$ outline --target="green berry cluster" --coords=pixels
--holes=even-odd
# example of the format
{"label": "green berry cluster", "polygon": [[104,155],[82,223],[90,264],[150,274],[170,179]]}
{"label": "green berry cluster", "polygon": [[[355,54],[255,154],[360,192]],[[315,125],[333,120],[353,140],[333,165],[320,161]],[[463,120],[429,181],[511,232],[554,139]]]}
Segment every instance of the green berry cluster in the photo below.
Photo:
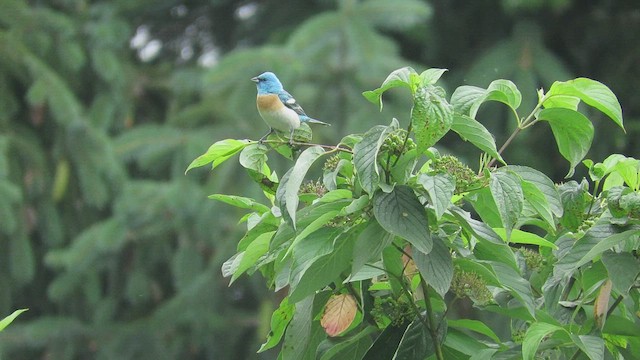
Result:
{"label": "green berry cluster", "polygon": [[532,271],[536,271],[540,269],[544,264],[544,259],[542,255],[536,251],[526,248],[520,248],[519,251],[524,259],[526,265],[528,269]]}
{"label": "green berry cluster", "polygon": [[480,186],[485,178],[476,175],[473,170],[463,163],[456,157],[449,155],[445,155],[434,160],[431,166],[433,173],[438,174],[445,173],[454,176],[456,180],[456,186],[455,193],[458,194]]}
{"label": "green berry cluster", "polygon": [[326,171],[334,171],[337,167],[340,160],[340,156],[336,154],[326,160],[323,166],[323,170]]}
{"label": "green berry cluster", "polygon": [[327,190],[323,183],[319,181],[309,181],[304,183],[300,186],[299,193],[300,194],[315,194],[319,197],[321,197],[328,192],[327,191]]}
{"label": "green berry cluster", "polygon": [[452,281],[451,290],[457,297],[462,298],[467,297],[473,300],[477,305],[485,305],[493,301],[493,296],[487,287],[486,282],[475,273],[463,271],[458,268],[457,267]]}
{"label": "green berry cluster", "polygon": [[397,326],[410,321],[414,318],[413,310],[408,302],[404,301],[400,301],[391,297],[375,297],[374,307],[371,311],[371,314],[378,324],[382,324],[386,323],[385,319],[389,319],[392,326]]}
{"label": "green berry cluster", "polygon": [[[387,152],[387,153],[395,156],[399,156],[408,151],[416,148],[416,145],[413,139],[406,137],[406,130],[402,129],[399,129],[389,134],[380,148],[381,152]],[[406,144],[404,143],[406,138]]]}

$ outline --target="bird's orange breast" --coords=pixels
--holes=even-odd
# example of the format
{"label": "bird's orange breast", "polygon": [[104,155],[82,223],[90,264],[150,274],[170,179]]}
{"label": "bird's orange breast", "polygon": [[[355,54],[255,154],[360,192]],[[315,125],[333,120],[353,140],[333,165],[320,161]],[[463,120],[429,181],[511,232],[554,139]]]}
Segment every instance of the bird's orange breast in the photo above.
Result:
{"label": "bird's orange breast", "polygon": [[277,94],[267,94],[265,95],[257,95],[257,106],[259,110],[264,111],[273,111],[278,110],[284,107]]}

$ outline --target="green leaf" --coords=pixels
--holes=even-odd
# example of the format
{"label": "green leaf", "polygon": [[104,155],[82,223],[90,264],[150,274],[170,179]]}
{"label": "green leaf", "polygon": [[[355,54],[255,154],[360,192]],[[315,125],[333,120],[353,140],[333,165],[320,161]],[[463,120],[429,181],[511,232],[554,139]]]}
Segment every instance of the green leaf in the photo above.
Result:
{"label": "green leaf", "polygon": [[411,111],[411,121],[413,132],[414,130],[417,146],[417,152],[421,153],[435,144],[450,130],[453,119],[453,108],[434,86],[419,86],[413,95],[413,107]]}
{"label": "green leaf", "polygon": [[607,251],[602,254],[602,262],[607,270],[609,277],[613,284],[614,289],[621,294],[626,295],[628,294],[631,287],[635,282],[635,280],[640,272],[640,261],[634,257],[631,253],[626,252],[620,253],[616,253],[611,251]]}
{"label": "green leaf", "polygon": [[239,263],[233,272],[230,284],[234,282],[236,279],[250,268],[254,266],[259,258],[268,252],[270,241],[275,233],[275,231],[270,231],[260,235],[252,242],[247,246]]}
{"label": "green leaf", "polygon": [[431,175],[423,173],[418,175],[417,183],[423,186],[423,187],[427,192],[429,196],[430,202],[434,208],[436,216],[436,219],[440,219],[451,203],[451,199],[455,189],[455,178],[448,174],[439,174]]}
{"label": "green leaf", "polygon": [[415,194],[412,188],[404,185],[400,185],[395,187],[391,192],[387,193],[379,191],[374,194],[373,203],[374,215],[382,227],[387,231],[408,241],[423,253],[428,254],[431,250],[432,246],[425,209],[424,208]]}
{"label": "green leaf", "polygon": [[590,228],[579,240],[575,242],[571,248],[564,256],[560,258],[556,264],[556,271],[570,272],[574,270],[599,256],[605,251],[622,242],[627,241],[640,236],[640,227],[636,226],[623,228],[607,223],[599,223]]}
{"label": "green leaf", "polygon": [[[578,78],[564,82],[554,82],[546,95],[549,99],[553,99],[557,96],[575,96],[587,104],[601,111],[615,122],[618,126],[624,130],[622,110],[616,95],[605,85],[595,80],[584,78]],[[545,102],[545,108],[549,105]]]}
{"label": "green leaf", "polygon": [[567,333],[565,329],[559,326],[542,322],[535,322],[528,328],[523,340],[522,347],[523,360],[534,360],[539,346],[543,338],[558,331]]}
{"label": "green leaf", "polygon": [[[333,241],[332,247],[326,255],[318,256],[317,253],[312,253],[311,259],[304,261],[304,265],[297,270],[292,270],[291,277],[291,290],[289,298],[292,303],[299,301],[321,289],[328,284],[336,280],[339,275],[350,266],[351,257],[353,251],[354,237],[358,235],[360,228],[358,227],[336,237],[330,237]],[[295,253],[299,256],[295,260],[299,262],[300,256],[307,256],[308,250],[301,246],[298,246]]]}
{"label": "green leaf", "polygon": [[450,287],[453,276],[453,263],[449,249],[444,243],[442,239],[436,237],[432,237],[433,241],[433,250],[428,254],[424,254],[415,247],[412,255],[415,263],[422,277],[429,285],[435,289],[437,293],[444,298]]}
{"label": "green leaf", "polygon": [[270,331],[266,341],[257,352],[260,353],[276,346],[280,341],[284,333],[294,314],[295,305],[289,304],[288,297],[285,297],[280,303],[279,307],[273,313],[271,317],[270,326],[271,331]]}
{"label": "green leaf", "polygon": [[491,264],[502,286],[510,290],[510,293],[522,303],[532,318],[535,318],[535,305],[529,282],[520,276],[516,269],[513,268],[502,262],[492,261]]}
{"label": "green leaf", "polygon": [[486,90],[476,86],[464,85],[455,89],[451,97],[451,103],[456,113],[465,116],[469,116],[470,110],[476,101],[482,97],[486,92]]}
{"label": "green leaf", "polygon": [[[399,343],[395,354],[393,357],[394,360],[407,360],[424,359],[433,352],[434,346],[431,342],[431,337],[428,332],[422,321],[415,319],[407,328],[402,337]],[[444,326],[439,328],[442,333]]]}
{"label": "green leaf", "polygon": [[325,150],[319,146],[312,146],[302,152],[289,174],[289,178],[285,185],[284,199],[286,204],[286,209],[294,224],[296,219],[296,215],[299,199],[298,195],[300,187],[309,169],[315,161],[325,154]]}
{"label": "green leaf", "polygon": [[513,174],[508,172],[496,172],[491,174],[489,185],[490,190],[497,207],[503,225],[506,231],[508,240],[512,229],[519,217],[523,207],[524,198],[519,178]]}
{"label": "green leaf", "polygon": [[570,162],[570,168],[567,177],[572,175],[575,168],[586,155],[591,146],[594,135],[594,131],[593,124],[583,115],[576,111],[564,108],[550,108],[541,110],[538,114],[538,119],[547,121],[550,125],[560,152],[562,156]]}
{"label": "green leaf", "polygon": [[416,80],[411,80],[412,76],[418,76],[417,72],[412,67],[403,67],[405,68],[398,69],[394,71],[387,77],[379,88],[371,91],[366,91],[362,94],[366,99],[380,107],[380,111],[383,108],[382,95],[387,90],[398,87],[404,87],[409,88],[413,92],[413,88],[412,84],[414,84]]}
{"label": "green leaf", "polygon": [[[509,241],[516,244],[524,244],[537,245],[543,247],[547,247],[551,248],[555,250],[559,248],[555,244],[535,234],[527,232],[517,229],[513,229],[511,233],[511,237]],[[507,242],[506,229],[494,228],[493,230]]]}
{"label": "green leaf", "polygon": [[361,141],[354,146],[354,152],[353,161],[358,177],[360,183],[363,189],[369,194],[373,194],[378,187],[379,181],[379,173],[377,157],[379,150],[382,145],[387,134],[396,129],[392,126],[387,126],[379,125],[375,126],[365,133]]}
{"label": "green leaf", "polygon": [[604,353],[605,345],[604,341],[601,337],[597,336],[589,335],[579,335],[571,334],[570,336],[574,343],[592,360],[600,360],[605,358]]}
{"label": "green leaf", "polygon": [[457,319],[453,320],[448,320],[447,322],[449,327],[462,328],[470,330],[484,335],[492,339],[496,343],[500,345],[501,341],[498,336],[494,333],[492,329],[487,326],[486,324],[481,321],[468,319]]}
{"label": "green leaf", "polygon": [[13,322],[20,314],[28,310],[29,309],[18,309],[20,310],[15,310],[13,313],[6,317],[1,320],[0,321],[0,331],[4,330],[7,326]]}
{"label": "green leaf", "polygon": [[402,324],[393,324],[386,327],[375,340],[362,359],[365,360],[384,360],[393,359],[400,343],[409,325],[409,321]]}
{"label": "green leaf", "polygon": [[239,162],[244,168],[254,170],[254,171],[261,172],[265,163],[268,161],[267,154],[269,149],[266,145],[262,144],[251,144],[243,149],[239,157]]}
{"label": "green leaf", "polygon": [[316,332],[323,331],[318,322],[313,321],[313,312],[314,296],[308,296],[295,304],[295,308],[293,317],[286,330],[280,356],[284,359],[296,359],[307,360],[306,354],[312,349],[314,353],[320,341]]}
{"label": "green leaf", "polygon": [[495,141],[491,133],[478,121],[468,116],[460,114],[456,112],[453,116],[453,121],[450,129],[455,132],[464,140],[470,142],[478,148],[504,164],[506,163],[498,152],[496,146]]}
{"label": "green leaf", "polygon": [[422,85],[431,85],[435,84],[448,69],[432,68],[431,68],[424,71],[420,74],[420,78]]}
{"label": "green leaf", "polygon": [[353,259],[351,273],[355,274],[367,263],[374,260],[379,260],[383,250],[392,243],[394,236],[388,232],[384,230],[376,220],[372,218],[367,222],[366,226],[356,239],[354,246]]}
{"label": "green leaf", "polygon": [[208,196],[209,199],[217,200],[222,202],[239,208],[252,210],[262,214],[270,211],[270,208],[260,203],[253,199],[239,196],[232,195],[218,194],[213,194]]}
{"label": "green leaf", "polygon": [[354,335],[346,338],[344,340],[340,341],[321,355],[320,360],[331,360],[354,359],[361,359],[372,344],[371,334],[377,331],[376,327],[368,326],[364,330],[360,331]]}
{"label": "green leaf", "polygon": [[520,105],[522,99],[522,95],[514,83],[508,80],[499,79],[492,82],[487,88],[482,96],[476,99],[469,110],[469,115],[471,118],[475,118],[479,108],[485,101],[496,101],[501,102],[509,106],[515,111]]}
{"label": "green leaf", "polygon": [[210,146],[206,152],[193,160],[186,170],[185,173],[189,171],[190,169],[202,166],[207,164],[212,163],[212,169],[213,169],[250,144],[250,140],[244,140],[226,139],[217,142]]}

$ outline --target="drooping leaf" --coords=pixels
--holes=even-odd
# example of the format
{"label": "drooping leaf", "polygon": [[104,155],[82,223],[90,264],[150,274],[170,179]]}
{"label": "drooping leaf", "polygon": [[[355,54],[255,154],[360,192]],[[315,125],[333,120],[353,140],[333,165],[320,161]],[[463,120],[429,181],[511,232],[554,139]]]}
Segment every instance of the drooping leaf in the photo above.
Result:
{"label": "drooping leaf", "polygon": [[408,321],[401,324],[393,324],[386,327],[375,340],[364,356],[362,360],[384,360],[393,359],[400,342],[404,335],[410,323]]}
{"label": "drooping leaf", "polygon": [[436,83],[440,78],[448,69],[435,68],[431,68],[424,71],[420,74],[420,78],[422,85],[432,85]]}
{"label": "drooping leaf", "polygon": [[248,245],[238,265],[235,269],[231,278],[230,283],[232,283],[241,275],[256,264],[257,260],[269,250],[269,243],[276,231],[270,231],[272,232],[267,232],[260,235],[252,242]]}
{"label": "drooping leaf", "polygon": [[[399,343],[393,359],[402,360],[424,359],[430,355],[435,347],[431,342],[432,341],[428,331],[422,321],[418,319],[413,320],[404,333]],[[445,325],[438,328],[442,334],[442,332],[446,331]]]}
{"label": "drooping leaf", "polygon": [[466,319],[456,319],[454,320],[448,320],[447,322],[449,327],[462,328],[470,330],[484,335],[488,337],[498,344],[502,342],[492,329],[483,322],[478,320]]}
{"label": "drooping leaf", "polygon": [[251,144],[243,149],[240,154],[239,159],[240,164],[245,168],[260,172],[268,159],[267,157],[267,153],[269,149],[266,145],[262,144]]}
{"label": "drooping leaf", "polygon": [[512,172],[516,174],[524,181],[532,184],[541,191],[544,195],[548,203],[550,209],[553,214],[558,217],[562,216],[563,210],[562,202],[558,191],[553,181],[543,173],[530,167],[517,165],[509,165],[503,170]]}
{"label": "drooping leaf", "polygon": [[499,161],[504,164],[506,163],[498,152],[496,147],[495,140],[490,132],[480,123],[476,120],[466,115],[463,115],[456,112],[453,116],[453,120],[450,128],[459,135],[464,140],[470,142],[480,149]]}
{"label": "drooping leaf", "polygon": [[331,296],[325,305],[323,314],[321,320],[321,325],[329,336],[334,337],[339,335],[350,327],[355,318],[358,308],[355,298],[350,294],[338,294]]}
{"label": "drooping leaf", "polygon": [[293,317],[286,330],[281,352],[282,359],[308,359],[306,354],[313,350],[314,354],[317,346],[321,340],[318,336],[317,332],[323,333],[322,328],[314,323],[313,318],[313,311],[314,295],[305,298],[300,301],[296,302]]}
{"label": "drooping leaf", "polygon": [[379,191],[374,194],[373,203],[374,214],[377,220],[385,230],[408,241],[423,253],[427,254],[431,251],[432,243],[427,222],[426,211],[413,191],[409,186],[401,185],[395,187],[391,192],[387,193]]}
{"label": "drooping leaf", "polygon": [[[558,96],[573,96],[578,98],[587,104],[601,111],[615,122],[618,126],[624,130],[622,110],[616,95],[605,85],[595,80],[587,78],[578,78],[563,82],[557,82],[553,83],[547,94],[550,100]],[[545,107],[549,105],[545,101]]]}
{"label": "drooping leaf", "polygon": [[415,247],[412,255],[415,263],[421,275],[428,285],[434,288],[443,298],[450,288],[454,270],[450,251],[441,238],[433,237],[433,246],[432,251],[428,254],[424,254]]}
{"label": "drooping leaf", "polygon": [[535,308],[534,299],[529,282],[522,277],[516,270],[506,264],[496,261],[491,264],[502,286],[508,289],[513,296],[519,300],[526,309],[531,318],[535,318]]}
{"label": "drooping leaf", "polygon": [[594,135],[594,128],[592,123],[583,115],[576,111],[564,108],[550,108],[541,110],[538,114],[538,119],[547,121],[550,125],[559,150],[562,156],[570,162],[570,168],[567,177],[572,175],[575,168],[586,155],[591,146]]}

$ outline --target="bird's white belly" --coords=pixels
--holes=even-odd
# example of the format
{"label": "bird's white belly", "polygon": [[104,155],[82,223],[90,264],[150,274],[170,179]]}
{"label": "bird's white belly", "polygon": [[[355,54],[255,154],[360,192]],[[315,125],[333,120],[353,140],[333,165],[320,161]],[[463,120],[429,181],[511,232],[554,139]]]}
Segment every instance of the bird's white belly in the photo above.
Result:
{"label": "bird's white belly", "polygon": [[297,129],[300,125],[300,120],[298,114],[292,110],[283,106],[282,108],[275,110],[264,110],[260,111],[260,115],[269,126],[274,129],[284,132],[288,132],[292,129]]}

